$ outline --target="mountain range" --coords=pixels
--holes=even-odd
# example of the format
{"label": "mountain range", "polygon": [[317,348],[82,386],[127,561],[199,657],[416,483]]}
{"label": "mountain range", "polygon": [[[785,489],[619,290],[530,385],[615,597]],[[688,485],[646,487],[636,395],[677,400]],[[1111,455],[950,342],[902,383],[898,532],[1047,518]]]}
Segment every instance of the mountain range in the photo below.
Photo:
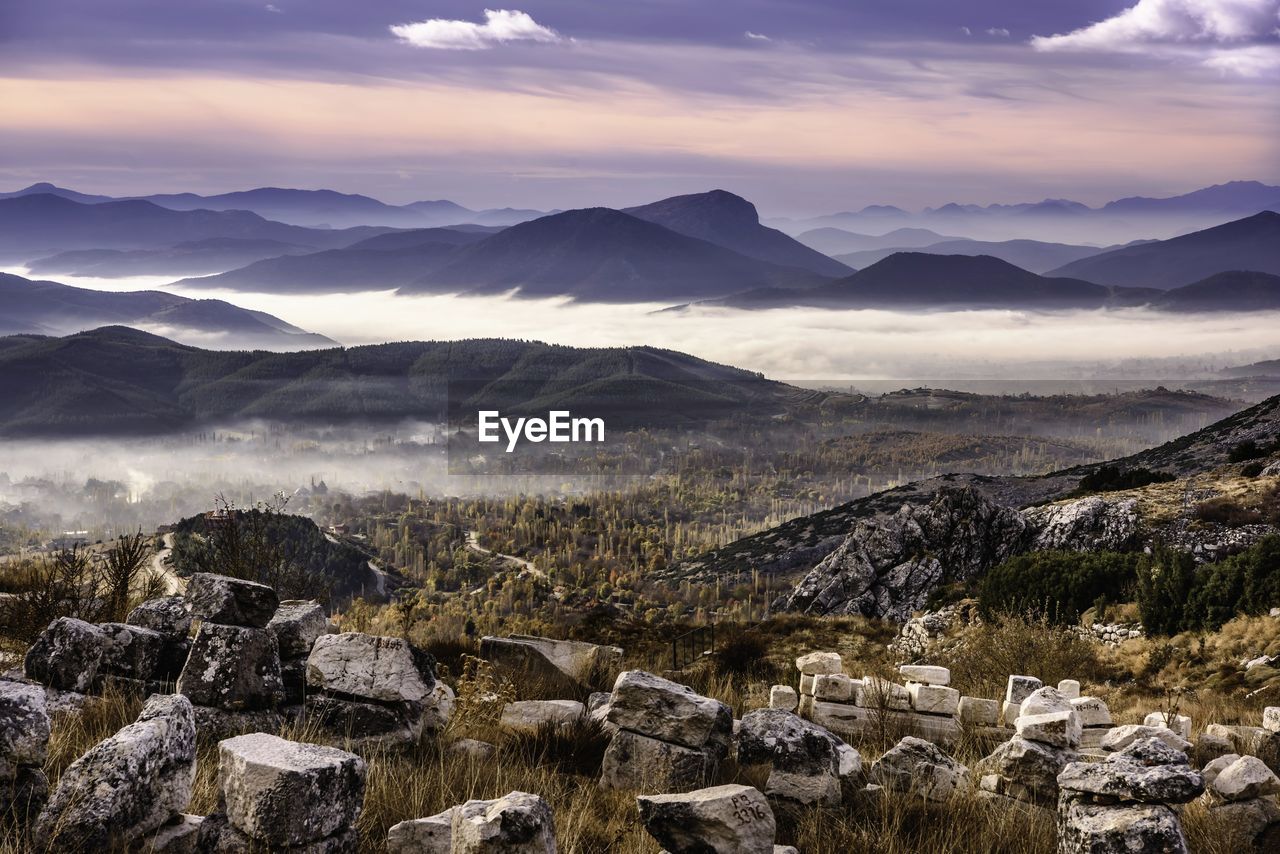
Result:
{"label": "mountain range", "polygon": [[247,310],[221,300],[197,300],[158,291],[106,292],[69,286],[50,281],[34,281],[13,275],[0,273],[0,335],[28,334],[63,335],[110,324],[126,324],[164,331],[176,338],[243,348],[284,349],[301,349],[335,345],[331,339],[303,330],[267,313]]}
{"label": "mountain range", "polygon": [[25,265],[30,273],[42,275],[66,275],[82,277],[117,278],[144,276],[193,276],[206,275],[240,267],[262,259],[317,252],[317,247],[264,239],[216,237],[180,243],[158,249],[83,249],[60,252],[50,256],[27,261]]}
{"label": "mountain range", "polygon": [[867,267],[898,252],[913,251],[941,255],[985,255],[995,257],[1035,273],[1044,273],[1069,263],[1108,251],[1098,247],[1055,243],[1023,239],[1003,241],[980,241],[964,239],[954,239],[931,243],[918,247],[907,246],[865,250],[836,255],[837,259],[855,268]]}

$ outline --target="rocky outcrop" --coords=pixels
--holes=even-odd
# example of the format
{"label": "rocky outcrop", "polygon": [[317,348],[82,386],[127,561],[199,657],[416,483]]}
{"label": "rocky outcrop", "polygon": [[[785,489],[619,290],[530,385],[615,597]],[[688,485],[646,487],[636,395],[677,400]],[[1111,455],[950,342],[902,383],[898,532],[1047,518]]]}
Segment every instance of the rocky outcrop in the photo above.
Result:
{"label": "rocky outcrop", "polygon": [[640,819],[646,830],[667,851],[679,854],[773,854],[776,829],[775,816],[766,798],[756,789],[741,785],[723,785],[682,794],[666,794],[637,797]]}
{"label": "rocky outcrop", "polygon": [[1124,551],[1135,546],[1139,538],[1139,518],[1136,498],[1111,499],[1095,495],[1071,501],[1028,509],[1023,514],[1028,523],[1036,532],[1032,547],[1036,550],[1096,551]]}
{"label": "rocky outcrop", "polygon": [[90,749],[63,772],[56,788],[38,819],[34,833],[41,846],[53,850],[79,851],[93,849],[110,850],[137,840],[161,827],[189,804],[195,777],[196,732],[191,703],[181,695],[155,695],[148,700],[136,721]]}
{"label": "rocky outcrop", "polygon": [[904,621],[923,605],[930,591],[941,583],[975,577],[1009,556],[1025,549],[1031,539],[1031,527],[1017,511],[996,504],[971,487],[941,487],[928,505],[904,504],[892,517],[861,520],[836,550],[810,571],[792,592],[777,599],[775,608],[812,614],[855,614]]}
{"label": "rocky outcrop", "polygon": [[38,686],[0,680],[0,822],[11,820],[17,823],[25,823],[39,813],[48,795],[48,781],[41,767],[45,760],[51,727],[44,688]]}
{"label": "rocky outcrop", "polygon": [[861,776],[862,764],[860,753],[823,727],[780,709],[759,709],[746,714],[742,719],[737,738],[739,765],[769,764],[770,772],[765,788],[766,797],[806,805],[818,803],[834,805],[841,801],[843,780]]}

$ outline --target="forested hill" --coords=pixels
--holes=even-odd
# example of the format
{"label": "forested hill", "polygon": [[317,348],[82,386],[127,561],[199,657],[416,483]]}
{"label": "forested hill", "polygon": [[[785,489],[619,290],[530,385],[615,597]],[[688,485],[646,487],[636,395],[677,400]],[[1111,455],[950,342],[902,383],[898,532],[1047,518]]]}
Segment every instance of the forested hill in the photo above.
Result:
{"label": "forested hill", "polygon": [[[153,434],[255,418],[288,422],[439,420],[445,413],[452,387],[454,407],[498,409],[515,414],[567,409],[586,415],[615,414],[630,426],[665,426],[737,415],[766,418],[785,410],[791,401],[812,399],[813,393],[768,380],[755,373],[704,361],[682,353],[646,347],[578,348],[499,339],[446,342],[411,342],[288,353],[206,351],[124,327],[106,327],[66,337],[20,336],[0,337],[0,435],[110,435]],[[466,381],[461,401],[458,381]]]}

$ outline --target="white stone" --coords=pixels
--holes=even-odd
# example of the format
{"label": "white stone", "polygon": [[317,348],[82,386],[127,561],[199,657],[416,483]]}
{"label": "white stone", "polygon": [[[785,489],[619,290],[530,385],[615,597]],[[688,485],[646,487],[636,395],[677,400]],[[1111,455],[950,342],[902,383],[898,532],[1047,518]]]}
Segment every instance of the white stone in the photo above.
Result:
{"label": "white stone", "polygon": [[1016,727],[1017,735],[1024,739],[1062,748],[1077,748],[1081,737],[1081,728],[1078,715],[1073,711],[1060,711],[1029,715],[1021,715],[1017,720]]}
{"label": "white stone", "polygon": [[401,638],[373,636],[361,633],[347,633],[323,635],[316,639],[307,662],[307,684],[315,688],[383,702],[420,702],[428,698],[434,685],[434,678],[425,679],[416,662],[410,645]]}
{"label": "white stone", "polygon": [[602,760],[599,787],[608,790],[627,790],[643,793],[675,792],[688,791],[706,786],[713,776],[718,766],[715,757],[708,755],[708,750],[687,747],[644,735],[625,729],[619,729],[613,736]]}
{"label": "white stone", "polygon": [[1155,738],[1163,742],[1170,747],[1185,753],[1191,746],[1189,742],[1171,730],[1166,727],[1152,727],[1141,725],[1126,725],[1112,728],[1102,740],[1102,748],[1114,752],[1120,751],[1139,739]]}
{"label": "white stone", "polygon": [[1073,700],[1081,696],[1081,685],[1079,681],[1072,679],[1065,679],[1058,682],[1057,690],[1070,700]]}
{"label": "white stone", "polygon": [[811,675],[831,675],[843,672],[842,660],[838,653],[830,652],[814,652],[796,658],[796,666],[802,674]]}
{"label": "white stone", "polygon": [[1036,690],[1026,697],[1019,708],[1018,717],[1041,715],[1056,712],[1065,712],[1073,710],[1072,701],[1055,688],[1046,686]]}
{"label": "white stone", "polygon": [[1143,725],[1154,727],[1165,727],[1172,730],[1184,739],[1189,739],[1191,732],[1191,717],[1176,714],[1172,715],[1164,712],[1152,712],[1145,717]]}
{"label": "white stone", "polygon": [[915,711],[923,713],[945,715],[953,715],[957,712],[960,699],[960,691],[948,687],[910,682],[906,687]]}
{"label": "white stone", "polygon": [[1079,716],[1083,727],[1087,728],[1096,727],[1108,727],[1112,725],[1112,719],[1107,704],[1099,698],[1086,696],[1072,699],[1070,703]]}
{"label": "white stone", "polygon": [[1274,795],[1280,792],[1280,780],[1261,759],[1253,756],[1245,756],[1239,758],[1216,775],[1211,786],[1213,793],[1224,800],[1233,802]]}
{"label": "white stone", "polygon": [[872,767],[870,777],[872,782],[895,791],[916,793],[928,801],[947,801],[966,783],[969,773],[967,768],[953,759],[935,745],[925,740],[908,736],[880,757]]}
{"label": "white stone", "polygon": [[951,674],[948,668],[938,666],[918,665],[901,665],[898,670],[905,680],[931,686],[949,686],[951,678]]}
{"label": "white stone", "polygon": [[801,674],[799,683],[800,689],[800,693],[804,695],[813,696],[816,677],[809,674]]}
{"label": "white stone", "polygon": [[723,785],[682,794],[663,794],[637,798],[641,822],[650,835],[669,851],[700,852],[704,854],[773,854],[776,824],[773,812],[764,795],[755,788],[739,785]]}
{"label": "white stone", "polygon": [[816,700],[848,703],[855,702],[858,690],[862,684],[860,680],[855,680],[844,674],[813,676],[813,688],[812,693]]}
{"label": "white stone", "polygon": [[1012,727],[1015,725],[1021,709],[1021,703],[1014,703],[1005,701],[1002,705],[1001,719],[1005,727]]}
{"label": "white stone", "polygon": [[513,702],[505,705],[501,713],[500,726],[509,732],[529,734],[535,733],[544,726],[562,727],[572,724],[585,716],[585,706],[580,702],[568,700],[553,700],[545,701],[531,700]]}
{"label": "white stone", "polygon": [[1262,723],[1263,728],[1274,733],[1280,733],[1280,707],[1272,707],[1264,708]]}
{"label": "white stone", "polygon": [[1207,789],[1212,789],[1213,782],[1220,773],[1241,758],[1239,754],[1229,753],[1218,757],[1207,763],[1201,770],[1205,783]]}
{"label": "white stone", "polygon": [[556,854],[557,850],[553,815],[549,804],[538,795],[516,791],[492,801],[470,801],[454,809],[452,828],[452,854]]}
{"label": "white stone", "polygon": [[386,848],[388,854],[452,854],[452,820],[457,807],[452,808],[433,816],[399,822],[389,829]]}
{"label": "white stone", "polygon": [[958,713],[962,724],[974,727],[993,727],[998,725],[1001,708],[999,701],[982,698],[963,696],[958,703]]}
{"label": "white stone", "polygon": [[775,685],[771,687],[769,704],[771,708],[793,712],[798,708],[799,698],[795,689],[786,685]]}

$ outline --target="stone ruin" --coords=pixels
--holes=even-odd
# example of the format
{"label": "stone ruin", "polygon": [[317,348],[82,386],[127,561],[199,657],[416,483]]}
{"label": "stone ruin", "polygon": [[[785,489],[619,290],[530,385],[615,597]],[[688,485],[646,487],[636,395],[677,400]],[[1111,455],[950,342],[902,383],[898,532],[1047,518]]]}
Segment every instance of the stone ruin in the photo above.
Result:
{"label": "stone ruin", "polygon": [[[1078,749],[1082,734],[1081,718],[1069,698],[1059,689],[1042,687],[1029,694],[1022,702],[1016,720],[1016,734],[976,765],[980,789],[985,797],[1011,799],[1047,809],[1055,809],[1058,799],[1057,777],[1068,764],[1079,759]],[[1015,680],[1026,677],[1011,677],[1010,690]]]}
{"label": "stone ruin", "polygon": [[404,821],[390,827],[386,846],[388,854],[554,854],[557,850],[554,819],[550,805],[538,795],[515,791],[495,800],[472,800],[434,816]]}
{"label": "stone ruin", "polygon": [[620,668],[623,654],[622,648],[567,640],[558,640],[526,635],[514,635],[507,637],[484,636],[480,642],[480,657],[501,669],[519,675],[522,680],[530,680],[541,683],[544,690],[570,696],[591,685],[599,675],[609,675]]}
{"label": "stone ruin", "polygon": [[776,819],[768,801],[756,788],[740,785],[724,785],[683,793],[640,796],[637,801],[641,821],[648,833],[671,854],[796,854],[796,849],[790,846],[775,845]]}

